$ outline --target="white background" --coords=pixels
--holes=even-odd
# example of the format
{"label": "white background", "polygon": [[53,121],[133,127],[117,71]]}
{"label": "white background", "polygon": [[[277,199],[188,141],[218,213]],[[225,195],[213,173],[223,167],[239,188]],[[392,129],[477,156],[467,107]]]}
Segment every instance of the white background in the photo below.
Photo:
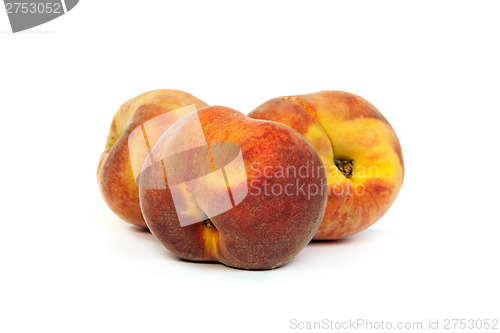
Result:
{"label": "white background", "polygon": [[[422,321],[426,329],[428,320],[456,318],[499,319],[499,187],[500,37],[499,3],[494,1],[447,2],[355,1],[251,1],[83,1],[61,18],[22,33],[12,35],[6,14],[0,12],[1,212],[0,251],[0,332],[282,332],[293,331],[290,320],[307,321],[365,319],[375,322]],[[107,208],[98,191],[95,172],[115,110],[128,98],[158,87],[184,90],[212,104],[226,105],[245,113],[272,97],[331,89],[346,90],[368,99],[390,120],[400,139],[406,164],[406,176],[402,191],[390,211],[371,229],[341,241],[309,244],[293,261],[278,270],[256,272],[232,269],[219,264],[196,264],[179,260],[156,242],[153,236],[123,223]]]}

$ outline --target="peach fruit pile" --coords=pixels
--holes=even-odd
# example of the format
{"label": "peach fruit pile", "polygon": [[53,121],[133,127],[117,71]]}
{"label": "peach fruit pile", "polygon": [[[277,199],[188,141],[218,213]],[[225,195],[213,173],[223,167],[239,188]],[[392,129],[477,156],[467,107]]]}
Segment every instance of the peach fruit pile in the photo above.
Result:
{"label": "peach fruit pile", "polygon": [[217,261],[231,267],[246,269],[271,269],[284,265],[300,252],[311,240],[336,240],[367,229],[385,214],[399,193],[404,178],[404,164],[400,144],[395,132],[385,117],[369,102],[358,96],[340,91],[326,91],[310,94],[274,98],[262,104],[246,115],[227,107],[211,106],[189,94],[178,90],[155,90],[137,96],[124,103],[115,114],[97,172],[99,190],[110,209],[124,221],[149,230],[166,248],[181,258],[193,261]]}

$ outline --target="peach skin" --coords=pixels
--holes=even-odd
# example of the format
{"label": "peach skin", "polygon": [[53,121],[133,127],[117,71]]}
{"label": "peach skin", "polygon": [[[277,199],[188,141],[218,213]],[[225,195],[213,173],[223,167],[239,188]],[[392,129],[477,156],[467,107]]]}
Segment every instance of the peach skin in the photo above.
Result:
{"label": "peach skin", "polygon": [[272,269],[287,263],[307,245],[319,228],[326,207],[327,193],[326,173],[319,156],[307,140],[289,127],[275,122],[252,119],[230,108],[213,105],[191,113],[178,121],[163,134],[144,163],[140,179],[139,193],[142,212],[148,227],[153,234],[166,248],[183,259],[195,261],[218,261],[228,266],[245,269]]}
{"label": "peach skin", "polygon": [[249,114],[250,118],[276,121],[292,127],[309,141],[320,156],[326,170],[328,179],[328,201],[325,216],[314,240],[332,240],[352,235],[369,227],[385,214],[399,193],[404,178],[404,165],[400,143],[394,130],[384,116],[372,104],[360,97],[343,91],[324,91],[311,94],[281,97],[270,100],[259,106]]}
{"label": "peach skin", "polygon": [[[150,148],[153,147],[158,137],[176,121],[189,112],[208,105],[190,94],[181,91],[164,89],[147,92],[126,101],[117,111],[112,121],[104,151],[100,158],[97,171],[97,179],[99,188],[103,198],[111,210],[123,220],[139,227],[147,227],[140,210],[137,181],[141,168]],[[143,135],[144,128],[148,128],[148,136]]]}

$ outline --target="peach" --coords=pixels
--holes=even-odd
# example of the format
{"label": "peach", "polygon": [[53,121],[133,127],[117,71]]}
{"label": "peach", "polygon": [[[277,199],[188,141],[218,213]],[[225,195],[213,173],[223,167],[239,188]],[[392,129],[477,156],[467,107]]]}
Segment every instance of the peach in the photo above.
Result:
{"label": "peach", "polygon": [[250,118],[276,121],[292,127],[309,141],[320,156],[326,170],[328,179],[328,203],[323,221],[314,239],[319,240],[339,239],[359,232],[369,227],[385,214],[399,193],[404,178],[404,165],[401,147],[395,132],[385,117],[371,104],[361,97],[343,91],[323,91],[311,94],[281,97],[272,99],[259,106],[249,114]]}
{"label": "peach", "polygon": [[[150,147],[153,147],[158,137],[179,118],[193,110],[207,106],[204,102],[189,94],[181,91],[164,89],[147,92],[130,99],[121,106],[114,116],[104,150],[100,158],[97,173],[97,179],[100,191],[109,208],[124,221],[140,227],[147,227],[140,209],[137,180],[142,166]],[[141,135],[146,123],[148,128],[148,137]]]}
{"label": "peach", "polygon": [[147,225],[155,237],[168,249],[181,258],[193,261],[218,261],[228,266],[245,269],[272,269],[287,263],[305,247],[319,228],[326,207],[327,193],[326,173],[320,158],[312,146],[300,135],[290,127],[274,122],[252,119],[230,108],[218,106],[204,108],[185,116],[168,129],[158,141],[145,162],[140,178],[139,193],[141,209]]}

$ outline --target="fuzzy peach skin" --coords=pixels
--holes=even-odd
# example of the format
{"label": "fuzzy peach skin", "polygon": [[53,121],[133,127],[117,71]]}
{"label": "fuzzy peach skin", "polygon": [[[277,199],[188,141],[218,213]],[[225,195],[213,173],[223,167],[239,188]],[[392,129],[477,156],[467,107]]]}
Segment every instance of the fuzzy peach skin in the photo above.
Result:
{"label": "fuzzy peach skin", "polygon": [[[189,107],[196,109],[208,106],[205,102],[183,91],[163,89],[146,92],[128,100],[118,109],[112,121],[104,151],[100,158],[97,171],[97,180],[101,194],[110,209],[124,221],[140,227],[147,227],[142,215],[139,204],[137,177],[134,176],[133,167],[141,168],[148,151],[141,152],[141,140],[145,141],[143,136],[135,136],[131,139],[128,138],[133,131],[154,118],[179,109]],[[154,146],[157,139],[179,116],[175,115],[166,121],[149,122],[149,138],[148,143],[150,147]],[[136,150],[129,149],[129,144],[138,146]]]}
{"label": "fuzzy peach skin", "polygon": [[[290,127],[274,122],[252,119],[235,110],[220,105],[197,110],[198,117],[192,114],[181,119],[165,132],[147,158],[156,161],[157,169],[145,163],[141,174],[139,195],[142,212],[148,227],[153,234],[166,248],[183,259],[194,261],[218,261],[228,266],[245,269],[272,269],[287,263],[305,247],[319,228],[326,207],[327,193],[326,172],[321,168],[322,162],[312,146],[300,135]],[[225,149],[229,145],[241,153],[242,161],[239,170],[232,161],[235,155]],[[198,222],[182,226],[179,218],[192,218]],[[224,199],[228,200],[228,190],[231,194],[231,205],[221,211]],[[225,170],[226,182],[216,178],[221,171],[221,165]],[[173,177],[164,175],[176,173],[179,180],[174,182]],[[153,188],[163,182],[163,188]],[[209,175],[201,181],[197,181],[204,175]],[[293,171],[302,170],[300,176]],[[196,183],[184,183],[189,179]],[[210,147],[209,153],[202,151]],[[202,135],[196,139],[196,132]]]}
{"label": "fuzzy peach skin", "polygon": [[269,100],[248,114],[251,118],[276,121],[288,125],[300,133],[313,145],[320,156],[328,175],[328,201],[325,216],[314,240],[332,240],[348,236],[364,230],[373,224],[385,214],[399,193],[404,178],[404,165],[401,147],[395,132],[384,116],[372,104],[360,97],[343,91],[324,91],[311,94],[281,97]]}

